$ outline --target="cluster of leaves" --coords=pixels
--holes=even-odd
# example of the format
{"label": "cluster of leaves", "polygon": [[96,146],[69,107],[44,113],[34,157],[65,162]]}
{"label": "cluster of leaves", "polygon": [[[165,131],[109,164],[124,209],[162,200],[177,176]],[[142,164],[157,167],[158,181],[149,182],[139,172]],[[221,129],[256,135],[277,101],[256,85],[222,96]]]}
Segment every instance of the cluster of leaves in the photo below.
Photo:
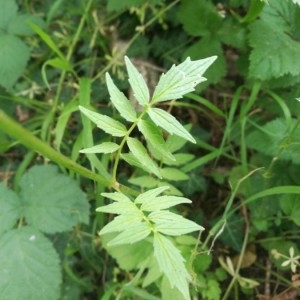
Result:
{"label": "cluster of leaves", "polygon": [[[20,190],[18,194],[1,183],[0,188],[0,203],[1,209],[0,218],[1,222],[0,235],[0,260],[1,264],[0,277],[0,299],[18,299],[22,298],[35,299],[59,299],[61,292],[62,275],[59,256],[52,242],[45,234],[52,235],[72,230],[75,225],[89,222],[89,205],[84,194],[75,182],[67,176],[58,173],[57,167],[50,165],[32,167],[28,172],[23,175],[20,181]],[[16,229],[16,222],[19,223]]]}
{"label": "cluster of leaves", "polygon": [[115,86],[109,74],[106,74],[107,83],[111,100],[115,107],[123,118],[132,124],[129,129],[122,123],[108,116],[99,114],[80,106],[81,111],[100,128],[110,135],[123,138],[119,145],[111,142],[106,142],[88,149],[81,150],[82,152],[91,153],[106,153],[121,152],[125,141],[131,153],[123,154],[122,158],[128,162],[144,169],[162,179],[162,174],[157,165],[147,153],[146,149],[138,139],[129,136],[136,126],[142,134],[148,143],[163,160],[177,161],[170,151],[158,127],[160,127],[172,135],[174,134],[195,144],[195,140],[192,136],[181,124],[177,119],[164,110],[153,106],[161,102],[174,99],[182,98],[184,94],[194,91],[195,86],[206,79],[201,76],[217,57],[213,57],[192,62],[188,57],[185,62],[177,66],[174,65],[167,73],[162,75],[155,90],[151,102],[149,91],[146,83],[142,76],[132,64],[129,59],[125,57],[126,64],[129,77],[129,81],[134,92],[134,96],[142,109],[138,116],[133,106],[123,93]]}
{"label": "cluster of leaves", "polygon": [[[265,276],[253,263],[267,252],[274,266],[273,279],[288,286],[287,268],[297,273],[299,247],[294,239],[298,237],[300,219],[299,192],[299,102],[294,99],[299,98],[300,8],[298,0],[268,1],[228,0],[218,4],[211,0],[183,1],[151,0],[118,0],[24,1],[19,11],[15,0],[1,0],[0,23],[0,92],[1,110],[23,122],[23,128],[15,122],[6,122],[5,114],[0,111],[0,126],[1,176],[11,169],[15,170],[14,191],[0,184],[0,263],[0,298],[63,299],[99,298],[108,299],[188,299],[192,297],[211,300],[255,297],[253,287],[258,285]],[[27,147],[71,171],[68,176],[59,174],[54,166],[32,167],[40,157],[30,150],[26,155],[21,147],[15,152],[16,143],[4,133],[16,138]],[[67,176],[77,177],[88,194],[94,213],[89,218],[85,196],[76,183]],[[69,232],[80,223],[92,223],[92,228],[85,228],[82,240]],[[165,72],[153,86],[145,76],[154,71]],[[198,223],[206,226],[203,243],[187,233],[204,229]],[[131,61],[125,56],[125,65],[129,78],[129,84],[124,80],[123,55],[135,58]],[[55,243],[66,237],[72,244],[71,248]],[[65,251],[70,256],[61,269],[59,265]],[[118,215],[109,223],[105,214],[99,212]],[[193,199],[195,209],[191,211],[186,197]],[[140,62],[147,70],[146,74],[138,68]],[[206,254],[209,249],[216,250],[212,256]],[[95,228],[100,229],[100,236],[94,235]],[[222,259],[224,247],[229,256]],[[131,89],[133,97],[127,96],[127,89]],[[105,191],[108,187],[115,189],[114,193]],[[104,251],[116,260],[112,262]],[[78,107],[83,116],[79,120]],[[206,70],[207,82],[202,76]],[[188,289],[191,282],[196,288]],[[194,123],[183,126],[181,122]],[[93,130],[96,124],[101,130]]]}
{"label": "cluster of leaves", "polygon": [[[194,138],[181,124],[176,118],[164,110],[152,106],[164,101],[182,98],[184,94],[194,91],[197,84],[205,80],[203,74],[217,57],[212,57],[192,62],[189,57],[182,63],[177,66],[173,65],[171,69],[161,76],[151,99],[147,85],[142,76],[126,56],[125,61],[129,78],[129,82],[134,93],[135,98],[139,105],[139,111],[135,110],[133,104],[116,86],[107,72],[106,79],[111,101],[121,116],[132,125],[127,129],[124,124],[108,116],[80,107],[80,111],[84,114],[102,130],[114,137],[122,137],[120,144],[108,142],[82,150],[86,153],[116,153],[113,180],[116,180],[116,173],[120,156],[132,166],[142,167],[145,171],[162,179],[166,169],[161,170],[154,160],[150,157],[146,148],[138,139],[130,136],[135,127],[137,127],[151,148],[158,154],[162,161],[166,160],[177,161],[169,150],[159,126],[171,135],[176,135],[191,142],[195,143]],[[100,212],[118,214],[119,216],[109,223],[99,233],[105,234],[118,232],[118,236],[113,237],[106,246],[116,246],[135,243],[146,239],[151,234],[150,243],[153,242],[153,259],[142,261],[143,268],[149,268],[149,272],[156,279],[160,276],[160,272],[165,275],[171,288],[175,287],[183,299],[190,299],[188,284],[191,278],[184,264],[184,259],[178,250],[165,235],[178,236],[199,230],[203,230],[204,228],[166,209],[182,203],[190,203],[191,201],[183,197],[171,196],[158,196],[170,187],[164,186],[149,190],[141,194],[133,201],[121,192],[113,193],[102,193],[103,196],[116,202],[96,209]],[[122,154],[123,147],[126,142],[131,153]],[[153,282],[146,278],[148,284]]]}

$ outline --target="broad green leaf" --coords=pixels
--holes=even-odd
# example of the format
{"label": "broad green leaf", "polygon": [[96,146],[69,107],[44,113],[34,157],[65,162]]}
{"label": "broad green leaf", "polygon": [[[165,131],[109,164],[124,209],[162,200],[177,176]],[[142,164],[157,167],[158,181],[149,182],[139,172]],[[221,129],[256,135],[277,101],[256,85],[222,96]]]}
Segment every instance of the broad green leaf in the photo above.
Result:
{"label": "broad green leaf", "polygon": [[292,1],[273,1],[268,4],[264,8],[260,15],[263,20],[270,24],[277,24],[280,29],[285,32],[290,32],[295,38],[299,37],[298,27],[299,23],[300,12],[300,8],[292,4]]}
{"label": "broad green leaf", "polygon": [[188,180],[189,178],[189,176],[187,174],[180,170],[175,168],[162,168],[161,171],[162,177],[168,180],[177,181],[181,181]]}
{"label": "broad green leaf", "polygon": [[173,65],[171,69],[167,73],[162,75],[154,92],[152,103],[162,102],[163,101],[181,98],[186,94],[195,90],[196,85],[197,85],[201,82],[206,80],[202,75],[212,63],[216,60],[217,56],[212,56],[204,59],[193,61],[188,57],[185,61],[177,66]]}
{"label": "broad green leaf", "polygon": [[0,299],[6,300],[17,299],[48,300],[56,300],[60,298],[61,286],[62,281],[59,258],[51,242],[38,231],[30,227],[26,226],[21,228],[8,231],[0,238]]}
{"label": "broad green leaf", "polygon": [[107,86],[110,96],[110,98],[113,104],[123,118],[130,122],[134,122],[136,119],[136,113],[131,103],[123,93],[116,87],[109,74],[110,73],[106,73],[106,80]]}
{"label": "broad green leaf", "polygon": [[108,246],[115,246],[125,244],[132,244],[142,240],[146,238],[151,232],[151,230],[149,226],[146,222],[135,222],[127,224],[124,224],[124,230],[108,243]]}
{"label": "broad green leaf", "polygon": [[175,159],[168,149],[165,141],[160,130],[159,130],[157,126],[150,121],[140,119],[137,124],[139,130],[143,135],[148,143],[164,158],[174,161]]}
{"label": "broad green leaf", "polygon": [[[262,11],[260,20],[254,22],[250,27],[249,42],[253,49],[250,56],[250,75],[257,78],[264,80],[281,77],[289,74],[297,77],[300,73],[300,63],[298,59],[298,54],[300,50],[299,34],[298,27],[299,29],[300,8],[292,4],[292,1],[273,1],[266,5]],[[281,49],[285,49],[284,53]]]}
{"label": "broad green leaf", "polygon": [[153,198],[145,199],[144,200],[141,206],[141,210],[146,211],[156,211],[169,208],[183,203],[191,203],[191,200],[188,199],[183,197],[173,196],[161,196]]}
{"label": "broad green leaf", "polygon": [[157,108],[149,108],[147,112],[149,116],[156,125],[159,126],[171,134],[174,134],[183,138],[193,143],[197,143],[193,137],[177,120],[177,119],[167,112],[161,109]]}
{"label": "broad green leaf", "polygon": [[28,224],[46,233],[53,233],[67,231],[79,223],[83,223],[88,224],[89,220],[89,205],[85,195],[79,187],[76,181],[65,175],[58,173],[57,167],[50,165],[32,167],[28,172],[24,174],[20,181],[20,185],[21,191],[20,195],[23,206],[23,214]]}
{"label": "broad green leaf", "polygon": [[285,195],[280,198],[280,206],[283,212],[298,226],[300,226],[300,196],[298,195]]}
{"label": "broad green leaf", "polygon": [[12,19],[8,27],[8,31],[10,34],[27,36],[35,34],[30,25],[32,23],[33,23],[40,27],[45,27],[45,24],[41,18],[37,16],[27,14],[17,15],[14,19]]}
{"label": "broad green leaf", "polygon": [[160,232],[164,234],[175,236],[186,234],[191,232],[200,230],[204,230],[204,228],[194,222],[187,219],[186,219],[180,215],[167,211],[155,211],[150,213],[148,217],[151,221],[151,222],[155,223],[155,229]]}
{"label": "broad green leaf", "polygon": [[119,149],[119,145],[115,143],[111,142],[103,142],[102,144],[80,150],[80,153],[112,153],[118,150]]}
{"label": "broad green leaf", "polygon": [[173,244],[169,239],[158,233],[154,234],[153,247],[154,245],[154,255],[158,263],[160,269],[162,273],[164,273],[170,283],[171,287],[175,287],[183,294],[183,299],[190,300],[189,287],[187,282],[191,280],[191,278],[186,268],[184,263],[184,259],[177,248]]}
{"label": "broad green leaf", "polygon": [[131,62],[127,56],[125,56],[125,61],[127,70],[129,77],[129,82],[131,87],[133,91],[134,96],[140,105],[144,106],[148,104],[149,103],[149,99],[150,97],[148,88],[146,83],[143,77]]}
{"label": "broad green leaf", "polygon": [[127,227],[126,224],[139,223],[143,220],[143,214],[141,213],[137,214],[124,214],[117,216],[111,221],[106,225],[103,227],[99,233],[101,235],[113,232],[120,232],[124,230]]}
{"label": "broad green leaf", "polygon": [[[14,20],[17,15],[17,12],[18,8],[16,2],[13,0],[1,0],[0,19],[0,31],[7,31],[8,29],[8,27],[12,20]],[[3,48],[1,47],[0,47],[1,50]]]}
{"label": "broad green leaf", "polygon": [[[291,38],[289,35],[281,31],[280,27],[275,24],[269,24],[262,20],[257,20],[250,27],[250,33],[249,38],[250,44],[253,48],[253,49],[250,55],[250,64],[249,71],[251,76],[264,80],[280,77],[287,74],[291,74],[295,76],[300,74],[300,63],[298,59],[300,48],[300,43]],[[266,48],[268,53],[266,56]],[[283,53],[282,49],[286,49]]]}
{"label": "broad green leaf", "polygon": [[19,198],[17,194],[4,185],[4,183],[0,183],[0,208],[1,206],[0,213],[0,234],[7,230],[12,228],[16,223],[17,221],[21,216],[21,203]]}
{"label": "broad green leaf", "polygon": [[151,159],[147,152],[146,148],[143,146],[141,142],[134,138],[129,137],[127,140],[127,144],[130,150],[133,155],[140,163],[143,167],[145,169],[156,175],[157,177],[161,178],[160,171],[158,167],[155,162]]}
{"label": "broad green leaf", "polygon": [[[5,88],[10,89],[15,83],[20,76],[21,76],[25,69],[30,53],[28,47],[17,37],[12,35],[4,34],[0,34],[0,66],[1,64],[0,71],[0,85]],[[2,10],[2,6],[0,10]]]}
{"label": "broad green leaf", "polygon": [[163,186],[161,187],[157,187],[159,188],[152,189],[140,194],[135,200],[135,203],[137,203],[141,204],[145,202],[146,201],[150,201],[150,202],[154,199],[160,194],[170,188],[167,186]]}
{"label": "broad green leaf", "polygon": [[105,115],[100,114],[85,108],[81,106],[79,106],[80,111],[99,127],[101,129],[107,133],[113,136],[121,137],[126,135],[127,131],[126,126],[121,123]]}

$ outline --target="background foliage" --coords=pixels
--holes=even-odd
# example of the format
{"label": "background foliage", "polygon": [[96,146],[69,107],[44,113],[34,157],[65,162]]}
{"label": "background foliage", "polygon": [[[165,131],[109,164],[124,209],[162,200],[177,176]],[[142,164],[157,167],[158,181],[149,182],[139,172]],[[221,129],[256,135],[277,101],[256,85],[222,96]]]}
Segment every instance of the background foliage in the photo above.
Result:
{"label": "background foliage", "polygon": [[[299,174],[299,103],[300,7],[298,1],[225,0],[154,0],[144,1],[90,0],[22,1],[0,0],[0,177],[0,299],[7,299],[182,299],[182,295],[197,299],[296,299],[299,294]],[[195,61],[214,56],[218,57],[205,72],[206,82],[196,76],[184,82],[178,76],[183,67],[194,66],[187,58]],[[132,221],[132,212],[117,204],[121,198],[153,227],[141,227],[140,219],[130,227],[122,226]],[[173,80],[175,88],[163,89]],[[200,234],[185,234],[200,229]]]}

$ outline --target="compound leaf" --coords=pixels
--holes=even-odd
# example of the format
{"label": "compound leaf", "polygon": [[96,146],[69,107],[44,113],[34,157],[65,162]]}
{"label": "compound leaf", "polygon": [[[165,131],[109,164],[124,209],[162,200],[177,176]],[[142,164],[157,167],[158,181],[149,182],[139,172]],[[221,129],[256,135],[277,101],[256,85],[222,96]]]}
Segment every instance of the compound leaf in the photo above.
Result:
{"label": "compound leaf", "polygon": [[24,174],[20,181],[20,185],[21,191],[20,195],[22,202],[24,215],[28,224],[46,233],[53,233],[71,230],[73,226],[81,222],[87,224],[89,220],[89,205],[84,194],[78,186],[78,184],[68,176],[58,173],[57,167],[52,165],[47,165],[43,166],[36,166],[32,168]]}
{"label": "compound leaf", "polygon": [[157,177],[161,177],[159,168],[158,167],[155,162],[151,159],[147,152],[146,148],[143,146],[141,142],[134,138],[129,137],[127,140],[127,144],[129,148],[133,155],[136,159],[141,164],[143,168],[151,173],[155,174]]}
{"label": "compound leaf", "polygon": [[189,274],[184,264],[184,259],[177,248],[173,244],[169,239],[158,233],[155,233],[153,242],[154,248],[154,255],[158,263],[161,272],[164,273],[170,283],[171,287],[176,287],[182,294],[184,299],[189,300],[190,298],[188,283],[191,279]]}
{"label": "compound leaf", "polygon": [[123,118],[130,122],[134,122],[136,119],[136,113],[132,105],[125,95],[116,87],[111,78],[109,74],[110,73],[106,73],[106,81],[111,100],[113,104]]}
{"label": "compound leaf", "polygon": [[133,93],[136,99],[140,105],[144,106],[149,103],[149,99],[150,97],[148,88],[146,83],[143,77],[131,62],[127,56],[125,56],[125,61],[127,70],[129,77],[129,82],[133,91]]}
{"label": "compound leaf", "polygon": [[62,281],[59,258],[51,242],[38,231],[30,227],[26,226],[21,228],[8,231],[0,239],[0,298],[4,300],[17,299],[56,300],[60,298],[60,285]]}
{"label": "compound leaf", "polygon": [[113,136],[121,137],[126,135],[127,131],[126,126],[121,123],[108,116],[100,114],[85,108],[81,106],[79,106],[80,111],[86,116],[93,122],[97,125],[97,127],[101,129],[107,133]]}
{"label": "compound leaf", "polygon": [[216,60],[217,56],[213,56],[208,58],[192,61],[189,57],[182,63],[176,66],[174,64],[169,71],[161,76],[157,86],[156,86],[152,100],[152,103],[162,102],[168,100],[182,98],[186,94],[195,90],[195,86],[201,82],[206,80],[202,75],[212,63]]}
{"label": "compound leaf", "polygon": [[193,137],[177,120],[177,119],[167,112],[161,109],[157,108],[149,108],[147,112],[149,116],[156,125],[159,126],[171,134],[171,135],[174,134],[183,138],[193,143],[197,143]]}
{"label": "compound leaf", "polygon": [[151,221],[155,223],[155,226],[156,230],[164,234],[175,236],[177,236],[200,230],[204,230],[204,228],[194,222],[187,219],[186,219],[180,215],[167,211],[161,211],[154,211],[150,213],[148,217]]}
{"label": "compound leaf", "polygon": [[21,203],[19,198],[17,194],[16,193],[5,186],[4,183],[0,183],[0,208],[1,206],[0,215],[0,234],[5,231],[12,228],[16,223],[16,222],[21,216]]}
{"label": "compound leaf", "polygon": [[118,150],[119,149],[119,145],[115,143],[111,142],[105,142],[95,146],[88,148],[87,148],[80,150],[80,153],[112,153]]}
{"label": "compound leaf", "polygon": [[146,120],[140,119],[138,123],[138,128],[145,138],[148,143],[164,158],[174,161],[175,159],[168,149],[165,141],[162,136],[161,132],[156,125],[151,122]]}

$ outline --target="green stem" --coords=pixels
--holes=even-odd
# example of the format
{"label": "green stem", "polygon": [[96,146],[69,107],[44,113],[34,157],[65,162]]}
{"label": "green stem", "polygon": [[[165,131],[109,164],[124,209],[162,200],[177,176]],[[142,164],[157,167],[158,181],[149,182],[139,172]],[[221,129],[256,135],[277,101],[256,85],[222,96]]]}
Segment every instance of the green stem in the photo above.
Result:
{"label": "green stem", "polygon": [[24,128],[15,121],[9,117],[0,109],[0,130],[9,135],[17,139],[21,143],[28,148],[40,153],[44,156],[53,161],[61,165],[70,170],[74,171],[79,174],[87,178],[94,180],[103,184],[109,187],[116,188],[112,185],[112,181],[107,179],[100,175],[94,173],[78,164],[62,154],[58,152],[52,148],[45,142],[39,139],[31,133],[31,132]]}
{"label": "green stem", "polygon": [[122,150],[130,134],[134,129],[137,125],[138,121],[146,114],[148,107],[146,107],[144,111],[140,114],[136,120],[131,126],[122,140],[120,144],[120,146],[117,153],[113,168],[113,173],[112,178],[113,176],[113,182],[116,182],[117,178],[116,179],[117,173],[117,171],[119,163]]}
{"label": "green stem", "polygon": [[27,147],[27,148],[39,153],[58,164],[68,169],[73,171],[82,176],[90,179],[100,183],[107,187],[116,190],[135,196],[139,194],[137,191],[126,186],[120,184],[114,181],[110,177],[109,179],[99,174],[97,174],[82,166],[65,156],[51,147],[45,142],[41,140],[35,136],[29,131],[20,125],[15,121],[6,115],[4,111],[0,110],[0,130],[9,135],[15,138],[22,144]]}

